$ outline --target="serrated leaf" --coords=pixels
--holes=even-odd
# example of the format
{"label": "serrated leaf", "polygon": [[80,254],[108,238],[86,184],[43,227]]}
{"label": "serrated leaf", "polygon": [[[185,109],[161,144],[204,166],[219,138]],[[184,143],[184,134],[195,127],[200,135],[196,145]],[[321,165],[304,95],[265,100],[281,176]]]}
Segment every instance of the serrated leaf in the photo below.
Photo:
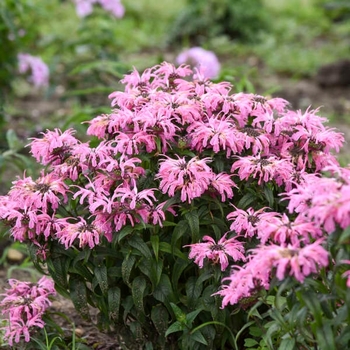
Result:
{"label": "serrated leaf", "polygon": [[113,321],[117,321],[118,320],[119,312],[121,297],[121,292],[119,287],[113,287],[108,289],[108,302],[109,316]]}
{"label": "serrated leaf", "polygon": [[160,335],[164,335],[168,327],[169,318],[169,314],[167,310],[164,306],[160,305],[157,305],[152,308],[151,315],[151,319],[157,331]]}
{"label": "serrated leaf", "polygon": [[101,290],[104,295],[107,294],[108,288],[107,269],[105,265],[101,265],[103,266],[96,266],[94,269],[94,274],[97,280],[99,287],[100,285]]}
{"label": "serrated leaf", "polygon": [[134,265],[136,261],[136,257],[132,255],[128,255],[123,261],[122,266],[121,272],[122,270],[122,277],[124,282],[128,285],[130,285],[129,281],[131,272]]}
{"label": "serrated leaf", "polygon": [[135,307],[141,312],[144,313],[144,308],[143,301],[144,293],[147,284],[145,278],[142,276],[137,276],[132,282],[132,289],[131,287],[132,295]]}
{"label": "serrated leaf", "polygon": [[84,319],[89,320],[90,318],[89,310],[87,300],[87,293],[86,286],[84,281],[80,279],[80,277],[76,275],[74,276],[71,275],[69,282],[70,297],[76,309]]}
{"label": "serrated leaf", "polygon": [[138,250],[146,259],[151,259],[152,257],[151,251],[150,250],[146,243],[142,240],[142,238],[136,235],[134,235],[128,241],[129,245],[134,248]]}
{"label": "serrated leaf", "polygon": [[167,330],[165,334],[165,338],[166,337],[170,334],[175,332],[182,331],[184,327],[179,321],[177,321],[171,325]]}

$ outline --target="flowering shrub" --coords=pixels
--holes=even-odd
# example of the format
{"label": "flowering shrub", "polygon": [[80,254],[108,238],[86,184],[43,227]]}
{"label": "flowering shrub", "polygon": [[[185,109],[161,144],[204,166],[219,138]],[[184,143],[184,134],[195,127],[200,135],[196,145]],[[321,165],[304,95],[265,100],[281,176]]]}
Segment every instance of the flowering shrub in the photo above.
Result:
{"label": "flowering shrub", "polygon": [[30,332],[37,327],[43,328],[45,324],[42,318],[46,310],[51,304],[49,297],[56,294],[53,281],[44,276],[38,281],[37,285],[27,282],[21,282],[12,278],[9,281],[11,288],[6,290],[6,294],[2,294],[3,298],[0,304],[2,311],[8,318],[8,324],[5,328],[5,339],[7,339],[10,346],[12,346],[14,342],[17,343],[24,337],[25,342],[30,342]]}
{"label": "flowering shrub", "polygon": [[58,292],[70,298],[82,316],[90,319],[89,306],[100,309],[98,324],[121,337],[126,344],[137,344],[147,348],[206,349],[231,348],[280,349],[295,348],[312,349],[317,342],[323,350],[347,347],[349,332],[347,270],[350,253],[348,244],[350,170],[340,167],[331,151],[338,151],[344,142],[343,136],[325,125],[317,110],[295,111],[288,109],[288,102],[282,99],[234,92],[228,82],[213,83],[197,70],[193,79],[189,67],[164,63],[139,73],[135,70],[122,80],[126,90],[111,93],[112,111],[87,121],[91,143],[80,142],[73,130],[49,130],[30,142],[31,154],[45,167],[38,179],[25,176],[16,180],[8,194],[0,199],[0,216],[15,240],[28,243],[33,261],[39,269],[46,265]]}

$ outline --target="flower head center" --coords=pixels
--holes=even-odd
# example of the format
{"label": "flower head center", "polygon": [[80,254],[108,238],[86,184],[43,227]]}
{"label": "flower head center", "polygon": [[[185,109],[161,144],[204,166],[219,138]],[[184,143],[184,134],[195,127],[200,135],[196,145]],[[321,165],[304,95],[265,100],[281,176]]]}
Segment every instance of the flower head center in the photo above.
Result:
{"label": "flower head center", "polygon": [[34,191],[37,191],[41,193],[45,193],[49,191],[50,189],[50,185],[48,184],[38,183],[34,185]]}
{"label": "flower head center", "polygon": [[224,251],[225,249],[223,245],[221,244],[213,244],[210,249],[213,251]]}

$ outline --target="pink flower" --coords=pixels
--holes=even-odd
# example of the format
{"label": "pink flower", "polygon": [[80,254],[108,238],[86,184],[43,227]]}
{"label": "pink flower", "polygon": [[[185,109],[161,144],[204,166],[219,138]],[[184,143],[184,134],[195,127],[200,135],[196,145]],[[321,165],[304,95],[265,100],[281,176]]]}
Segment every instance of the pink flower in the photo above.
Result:
{"label": "pink flower", "polygon": [[185,64],[183,63],[189,64],[193,67],[201,68],[201,71],[204,76],[210,79],[215,78],[218,76],[221,67],[217,57],[212,51],[208,51],[200,47],[194,47],[184,51],[177,56],[176,61],[179,64]]}
{"label": "pink flower", "polygon": [[33,138],[29,145],[31,148],[31,152],[38,162],[41,162],[44,166],[50,163],[55,164],[61,164],[70,154],[72,147],[80,143],[77,139],[73,136],[75,132],[73,129],[69,129],[63,132],[57,128],[53,131],[47,130],[46,133],[41,133],[45,136],[41,139],[37,138]]}
{"label": "pink flower", "polygon": [[93,3],[97,2],[95,1],[97,0],[73,0],[75,3],[77,15],[82,18],[87,16],[93,12]]}
{"label": "pink flower", "polygon": [[31,70],[31,75],[29,79],[34,85],[36,87],[47,86],[49,81],[49,70],[48,66],[44,63],[40,57],[36,57],[29,54],[18,53],[19,69],[19,73],[23,74]]}
{"label": "pink flower", "polygon": [[317,273],[319,268],[328,266],[329,260],[328,253],[321,245],[322,240],[318,240],[301,248],[300,247],[288,244],[287,247],[276,245],[261,246],[252,250],[253,256],[249,263],[257,267],[269,270],[276,267],[276,276],[279,280],[283,280],[287,275],[294,276],[299,282],[303,283],[305,278],[306,277],[313,273]]}
{"label": "pink flower", "polygon": [[233,221],[230,227],[230,231],[234,231],[238,234],[244,233],[246,237],[253,237],[258,231],[260,221],[264,218],[265,214],[270,217],[272,213],[265,213],[266,207],[260,209],[256,211],[252,208],[249,208],[245,211],[234,206],[235,210],[227,215],[227,220]]}
{"label": "pink flower", "polygon": [[159,187],[162,191],[172,197],[175,195],[175,192],[181,191],[181,201],[185,202],[186,200],[190,202],[195,198],[199,197],[207,190],[212,178],[212,170],[206,163],[210,161],[210,158],[199,159],[196,157],[191,159],[187,162],[185,158],[179,158],[176,160],[166,157],[166,159],[162,160],[156,178],[161,180]]}
{"label": "pink flower", "polygon": [[189,255],[189,259],[195,259],[194,261],[201,269],[203,266],[205,257],[209,260],[214,264],[220,263],[222,272],[223,270],[224,272],[229,264],[229,256],[235,261],[241,260],[245,260],[244,252],[243,243],[237,241],[237,237],[233,237],[229,239],[226,239],[227,232],[216,244],[215,240],[211,237],[206,235],[202,239],[207,243],[198,243],[184,246],[187,247],[191,247]]}
{"label": "pink flower", "polygon": [[238,175],[241,180],[248,180],[249,177],[258,178],[258,182],[259,186],[262,182],[268,182],[272,180],[276,180],[277,184],[281,185],[288,180],[293,168],[292,164],[288,160],[282,159],[278,159],[276,156],[262,157],[259,155],[255,156],[236,157],[239,159],[235,162],[234,162],[231,168],[231,173],[238,169]]}
{"label": "pink flower", "polygon": [[91,250],[100,243],[100,238],[103,232],[98,226],[93,223],[87,223],[83,217],[79,217],[77,223],[70,223],[67,221],[62,230],[55,233],[60,243],[64,245],[66,249],[67,249],[73,245],[76,238],[79,242],[79,247],[82,248],[88,245]]}
{"label": "pink flower", "polygon": [[231,199],[233,196],[233,188],[237,188],[237,185],[232,181],[231,176],[233,176],[228,174],[222,173],[218,174],[213,174],[213,178],[211,180],[209,189],[210,193],[215,192],[219,193],[221,196],[221,202],[225,202],[227,198]]}
{"label": "pink flower", "polygon": [[18,200],[22,208],[40,209],[46,212],[49,206],[53,209],[57,209],[60,203],[65,202],[68,200],[67,194],[68,186],[64,183],[63,179],[58,176],[54,173],[50,173],[46,175],[42,174],[43,175],[34,182],[30,176],[13,182],[14,184],[9,192],[10,197]]}
{"label": "pink flower", "polygon": [[124,7],[120,1],[121,0],[72,0],[75,2],[76,10],[78,16],[83,18],[89,15],[93,12],[93,4],[98,3],[107,11],[111,13],[117,18],[122,18],[124,15],[125,10]]}
{"label": "pink flower", "polygon": [[295,246],[299,244],[300,240],[305,242],[309,242],[311,238],[319,238],[322,234],[322,230],[313,222],[306,220],[304,216],[300,215],[295,218],[292,222],[284,212],[281,216],[279,213],[274,213],[275,215],[267,220],[263,220],[259,225],[259,230],[258,235],[261,240],[261,243],[264,244],[270,239],[275,242],[281,244],[290,243]]}
{"label": "pink flower", "polygon": [[125,9],[120,0],[98,0],[98,1],[103,8],[107,11],[113,14],[113,16],[117,18],[121,18],[124,16],[125,10]]}
{"label": "pink flower", "polygon": [[238,133],[233,122],[228,120],[215,118],[209,118],[205,121],[200,121],[192,123],[187,129],[187,133],[191,135],[191,147],[200,152],[204,149],[212,148],[215,153],[222,151],[226,151],[226,156],[229,157],[233,154],[236,154],[241,152],[243,148],[243,143],[238,136]]}
{"label": "pink flower", "polygon": [[254,271],[250,267],[246,267],[242,268],[237,266],[235,266],[232,270],[231,276],[223,279],[223,282],[229,281],[229,284],[223,284],[218,292],[214,293],[214,295],[219,295],[223,298],[222,301],[222,308],[226,307],[229,304],[234,305],[238,303],[241,299],[251,297],[262,287],[268,290],[270,285],[270,279],[269,270],[258,268]]}
{"label": "pink flower", "polygon": [[302,248],[289,245],[286,247],[275,245],[263,246],[253,249],[248,261],[243,268],[239,268],[233,271],[230,277],[225,278],[222,282],[229,281],[229,284],[222,285],[222,289],[215,294],[223,297],[222,308],[230,304],[234,305],[243,298],[252,297],[256,291],[262,287],[268,290],[270,286],[270,281],[274,272],[278,280],[284,280],[288,275],[303,283],[306,277],[313,273],[318,273],[319,268],[328,266],[328,253],[321,245],[321,240],[319,240]]}
{"label": "pink flower", "polygon": [[56,295],[53,281],[44,276],[38,281],[37,285],[27,282],[21,282],[14,279],[10,279],[9,282],[11,288],[6,290],[7,293],[0,295],[4,297],[0,303],[0,306],[3,314],[7,315],[9,323],[8,325],[4,327],[5,331],[4,338],[8,341],[10,346],[12,346],[14,342],[18,344],[23,336],[26,342],[30,342],[30,331],[36,327],[43,328],[45,324],[42,319],[42,317],[46,310],[51,304],[49,297]]}

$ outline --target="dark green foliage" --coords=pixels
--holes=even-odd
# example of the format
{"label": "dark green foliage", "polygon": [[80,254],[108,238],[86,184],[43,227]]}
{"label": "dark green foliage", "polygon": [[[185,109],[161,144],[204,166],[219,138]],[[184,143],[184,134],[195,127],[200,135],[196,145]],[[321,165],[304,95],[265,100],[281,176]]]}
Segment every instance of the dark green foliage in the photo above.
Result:
{"label": "dark green foliage", "polygon": [[226,35],[232,39],[236,39],[244,41],[256,41],[258,37],[259,31],[267,29],[266,11],[261,0],[210,0],[206,1],[198,0],[188,0],[188,4],[180,14],[174,23],[170,31],[168,39],[168,43],[181,42],[189,43],[199,45],[204,41],[219,35]]}

